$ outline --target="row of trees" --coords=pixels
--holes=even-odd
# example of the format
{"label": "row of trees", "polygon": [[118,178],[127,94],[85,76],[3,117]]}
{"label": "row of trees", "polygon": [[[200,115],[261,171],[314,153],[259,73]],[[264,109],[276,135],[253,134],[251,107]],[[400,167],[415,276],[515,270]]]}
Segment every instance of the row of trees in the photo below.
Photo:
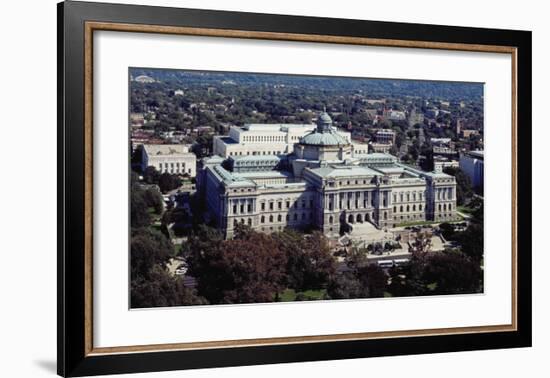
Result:
{"label": "row of trees", "polygon": [[167,265],[177,252],[169,238],[166,225],[162,222],[160,229],[155,228],[153,222],[154,218],[160,219],[165,217],[163,198],[156,185],[145,184],[138,181],[137,174],[133,173],[131,178],[130,205],[130,223],[131,227],[130,240],[130,299],[132,308],[142,308],[172,306],[196,304],[207,304],[206,300],[196,295],[195,291],[185,286],[181,278],[175,277],[168,272]]}
{"label": "row of trees", "polygon": [[291,288],[298,292],[309,290],[326,289],[334,278],[337,266],[335,258],[331,254],[327,239],[322,233],[316,232],[305,236],[295,231],[288,230],[270,235],[256,232],[244,225],[239,225],[233,240],[223,240],[222,235],[214,229],[202,226],[189,238],[187,259],[190,275],[196,277],[198,293],[213,304],[224,303],[245,303],[270,302],[278,300],[280,293],[287,288]]}

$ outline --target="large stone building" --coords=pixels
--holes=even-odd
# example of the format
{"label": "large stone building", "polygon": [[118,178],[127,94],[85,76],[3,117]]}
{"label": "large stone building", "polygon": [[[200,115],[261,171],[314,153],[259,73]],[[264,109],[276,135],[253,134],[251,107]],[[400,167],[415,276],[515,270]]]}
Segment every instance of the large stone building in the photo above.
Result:
{"label": "large stone building", "polygon": [[[318,119],[316,126],[297,139],[282,138],[271,142],[270,154],[260,154],[257,137],[263,134],[260,125],[253,126],[257,135],[250,135],[250,126],[240,133],[240,137],[248,136],[253,139],[245,140],[239,139],[239,154],[223,154],[223,147],[218,147],[218,155],[202,160],[196,187],[204,198],[209,216],[228,238],[232,237],[236,225],[240,223],[246,224],[259,231],[270,232],[281,230],[286,227],[301,228],[317,228],[330,237],[338,237],[342,229],[355,223],[369,222],[379,229],[390,228],[403,223],[429,220],[447,221],[456,219],[456,185],[454,177],[443,173],[425,172],[400,163],[391,154],[369,153],[353,144],[348,136],[335,130],[328,114],[322,113]],[[272,125],[266,125],[266,134],[276,132]]]}
{"label": "large stone building", "polygon": [[484,155],[483,151],[470,151],[465,153],[460,156],[460,169],[471,178],[472,185],[475,188],[483,188],[484,174]]}
{"label": "large stone building", "polygon": [[143,172],[148,166],[153,166],[161,173],[182,174],[186,174],[191,177],[196,177],[196,155],[190,151],[190,146],[181,144],[143,144],[141,150],[141,168]]}

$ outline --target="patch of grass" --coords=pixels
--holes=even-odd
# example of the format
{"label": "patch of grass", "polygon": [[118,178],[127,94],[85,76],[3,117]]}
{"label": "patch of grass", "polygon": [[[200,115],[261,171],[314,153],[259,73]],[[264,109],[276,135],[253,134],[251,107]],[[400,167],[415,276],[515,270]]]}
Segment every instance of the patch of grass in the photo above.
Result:
{"label": "patch of grass", "polygon": [[471,215],[474,211],[475,210],[469,207],[463,206],[457,206],[457,210],[462,213],[469,215]]}
{"label": "patch of grass", "polygon": [[326,289],[313,290],[309,290],[301,292],[297,292],[293,289],[287,288],[281,293],[279,293],[279,300],[282,302],[287,302],[296,301],[297,296],[300,300],[320,300],[324,298],[326,294]]}
{"label": "patch of grass", "polygon": [[438,221],[417,221],[415,222],[408,222],[397,224],[396,227],[419,226],[424,225],[432,225],[437,224],[442,222]]}

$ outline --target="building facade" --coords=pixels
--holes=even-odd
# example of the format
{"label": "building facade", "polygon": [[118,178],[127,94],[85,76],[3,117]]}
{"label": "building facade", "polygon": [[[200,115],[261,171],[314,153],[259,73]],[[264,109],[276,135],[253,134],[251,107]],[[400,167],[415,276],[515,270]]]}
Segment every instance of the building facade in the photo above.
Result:
{"label": "building facade", "polygon": [[484,174],[484,166],[483,151],[471,151],[465,153],[460,156],[460,168],[464,173],[470,177],[472,184],[472,188],[483,188]]}
{"label": "building facade", "polygon": [[143,144],[141,150],[141,168],[143,172],[149,165],[155,167],[160,173],[181,174],[181,175],[185,174],[191,177],[196,177],[196,167],[197,163],[195,154],[190,151],[190,145],[174,144]]}
{"label": "building facade", "polygon": [[[201,163],[197,183],[197,191],[204,199],[209,217],[224,233],[227,238],[231,238],[237,224],[247,224],[257,231],[268,232],[280,231],[287,227],[307,229],[312,228],[321,230],[329,237],[338,237],[345,228],[357,223],[369,222],[379,229],[393,227],[400,224],[430,220],[439,221],[456,220],[456,185],[454,177],[443,173],[425,172],[400,163],[391,155],[380,153],[366,153],[353,144],[346,134],[336,131],[328,114],[324,113],[319,116],[316,127],[287,145],[284,153],[263,155],[257,154],[257,139],[250,139],[251,146],[245,140],[240,149],[243,154],[226,156],[222,154],[204,159]],[[272,125],[265,125],[272,131]]]}

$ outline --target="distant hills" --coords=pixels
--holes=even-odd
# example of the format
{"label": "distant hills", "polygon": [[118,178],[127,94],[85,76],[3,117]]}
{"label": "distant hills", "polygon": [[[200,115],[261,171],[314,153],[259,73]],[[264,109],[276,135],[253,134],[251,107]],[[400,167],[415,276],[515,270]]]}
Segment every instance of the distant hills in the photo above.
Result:
{"label": "distant hills", "polygon": [[175,86],[210,86],[229,85],[252,86],[277,86],[300,87],[306,89],[329,91],[354,91],[376,96],[409,96],[427,98],[440,98],[448,100],[480,100],[483,96],[483,83],[452,82],[419,80],[397,79],[356,78],[323,76],[314,76],[279,74],[246,73],[199,71],[161,69],[131,68],[130,73],[134,78],[143,75],[150,77],[159,82]]}

